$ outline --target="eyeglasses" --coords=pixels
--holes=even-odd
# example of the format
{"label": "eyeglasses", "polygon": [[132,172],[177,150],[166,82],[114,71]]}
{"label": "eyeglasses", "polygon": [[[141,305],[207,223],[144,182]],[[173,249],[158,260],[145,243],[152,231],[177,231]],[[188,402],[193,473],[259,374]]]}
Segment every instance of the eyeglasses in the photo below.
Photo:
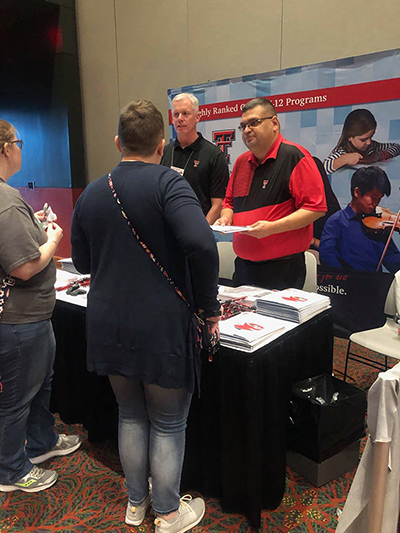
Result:
{"label": "eyeglasses", "polygon": [[22,139],[18,139],[18,140],[11,141],[4,143],[3,147],[2,147],[1,151],[2,155],[4,152],[4,148],[6,144],[17,144],[21,151],[23,148],[23,141]]}
{"label": "eyeglasses", "polygon": [[239,131],[243,132],[247,128],[245,127],[253,128],[258,127],[263,121],[274,118],[275,115],[271,116],[262,118],[258,118],[252,119],[245,123],[241,123],[238,127]]}
{"label": "eyeglasses", "polygon": [[14,143],[18,145],[19,149],[22,150],[23,148],[23,144],[24,144],[22,139],[17,139],[19,140],[10,141],[9,144],[14,144]]}

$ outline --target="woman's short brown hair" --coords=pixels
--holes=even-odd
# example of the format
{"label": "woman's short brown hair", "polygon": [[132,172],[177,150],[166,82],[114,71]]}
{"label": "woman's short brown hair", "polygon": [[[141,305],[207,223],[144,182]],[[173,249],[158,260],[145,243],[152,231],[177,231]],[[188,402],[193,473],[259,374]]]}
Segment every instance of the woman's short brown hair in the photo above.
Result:
{"label": "woman's short brown hair", "polygon": [[164,136],[164,125],[163,118],[160,112],[152,102],[144,100],[130,102],[122,109],[119,120],[118,135],[123,155],[135,155],[150,156],[154,154],[160,141]]}

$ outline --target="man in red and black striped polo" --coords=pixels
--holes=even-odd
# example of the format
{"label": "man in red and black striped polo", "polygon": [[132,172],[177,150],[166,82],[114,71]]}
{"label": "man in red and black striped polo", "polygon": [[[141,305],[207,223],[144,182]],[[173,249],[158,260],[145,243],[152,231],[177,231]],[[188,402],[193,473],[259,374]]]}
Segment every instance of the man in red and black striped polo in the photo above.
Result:
{"label": "man in red and black striped polo", "polygon": [[244,143],[250,149],[236,160],[230,179],[220,218],[216,224],[223,225],[251,226],[248,231],[234,234],[233,241],[234,250],[238,257],[235,262],[234,284],[237,285],[249,284],[274,289],[280,289],[292,287],[302,288],[305,277],[305,264],[304,251],[308,249],[313,236],[313,222],[324,215],[327,209],[322,178],[311,155],[303,147],[285,140],[280,133],[280,124],[274,107],[268,99],[257,98],[248,102],[244,107],[239,127]]}

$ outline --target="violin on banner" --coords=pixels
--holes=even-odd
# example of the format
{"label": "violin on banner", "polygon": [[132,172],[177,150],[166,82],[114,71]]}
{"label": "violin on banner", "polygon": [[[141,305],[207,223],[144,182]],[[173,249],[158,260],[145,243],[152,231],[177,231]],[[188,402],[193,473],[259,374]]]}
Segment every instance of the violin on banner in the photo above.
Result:
{"label": "violin on banner", "polygon": [[400,231],[400,211],[396,214],[386,210],[384,210],[380,213],[363,217],[362,221],[365,227],[375,235],[385,232],[390,232],[384,249],[377,268],[376,271],[380,270],[389,245],[395,230]]}
{"label": "violin on banner", "polygon": [[394,225],[394,229],[400,232],[400,222],[397,214],[385,209],[381,212],[370,215],[365,215],[362,220],[363,225],[370,231],[374,234],[377,234],[383,232],[389,233]]}

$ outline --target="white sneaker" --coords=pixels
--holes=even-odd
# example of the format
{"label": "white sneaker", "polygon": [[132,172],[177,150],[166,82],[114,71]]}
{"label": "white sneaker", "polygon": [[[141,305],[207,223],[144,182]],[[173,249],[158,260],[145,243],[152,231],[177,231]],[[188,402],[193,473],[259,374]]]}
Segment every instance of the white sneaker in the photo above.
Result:
{"label": "white sneaker", "polygon": [[141,505],[135,506],[129,502],[128,502],[125,519],[125,522],[129,525],[139,526],[143,521],[148,507],[151,502],[151,496],[149,493],[148,495],[142,503]]}
{"label": "white sneaker", "polygon": [[62,456],[67,455],[75,451],[81,446],[82,442],[79,436],[74,435],[68,436],[64,434],[60,434],[57,441],[56,445],[48,452],[39,456],[33,457],[28,458],[32,464],[38,464],[45,461],[50,458],[57,456]]}
{"label": "white sneaker", "polygon": [[201,498],[195,498],[194,501],[190,495],[186,495],[181,498],[179,508],[176,516],[171,521],[167,521],[160,517],[155,518],[155,533],[160,533],[164,532],[171,533],[183,533],[189,530],[198,524],[204,516],[205,510],[205,501]]}

